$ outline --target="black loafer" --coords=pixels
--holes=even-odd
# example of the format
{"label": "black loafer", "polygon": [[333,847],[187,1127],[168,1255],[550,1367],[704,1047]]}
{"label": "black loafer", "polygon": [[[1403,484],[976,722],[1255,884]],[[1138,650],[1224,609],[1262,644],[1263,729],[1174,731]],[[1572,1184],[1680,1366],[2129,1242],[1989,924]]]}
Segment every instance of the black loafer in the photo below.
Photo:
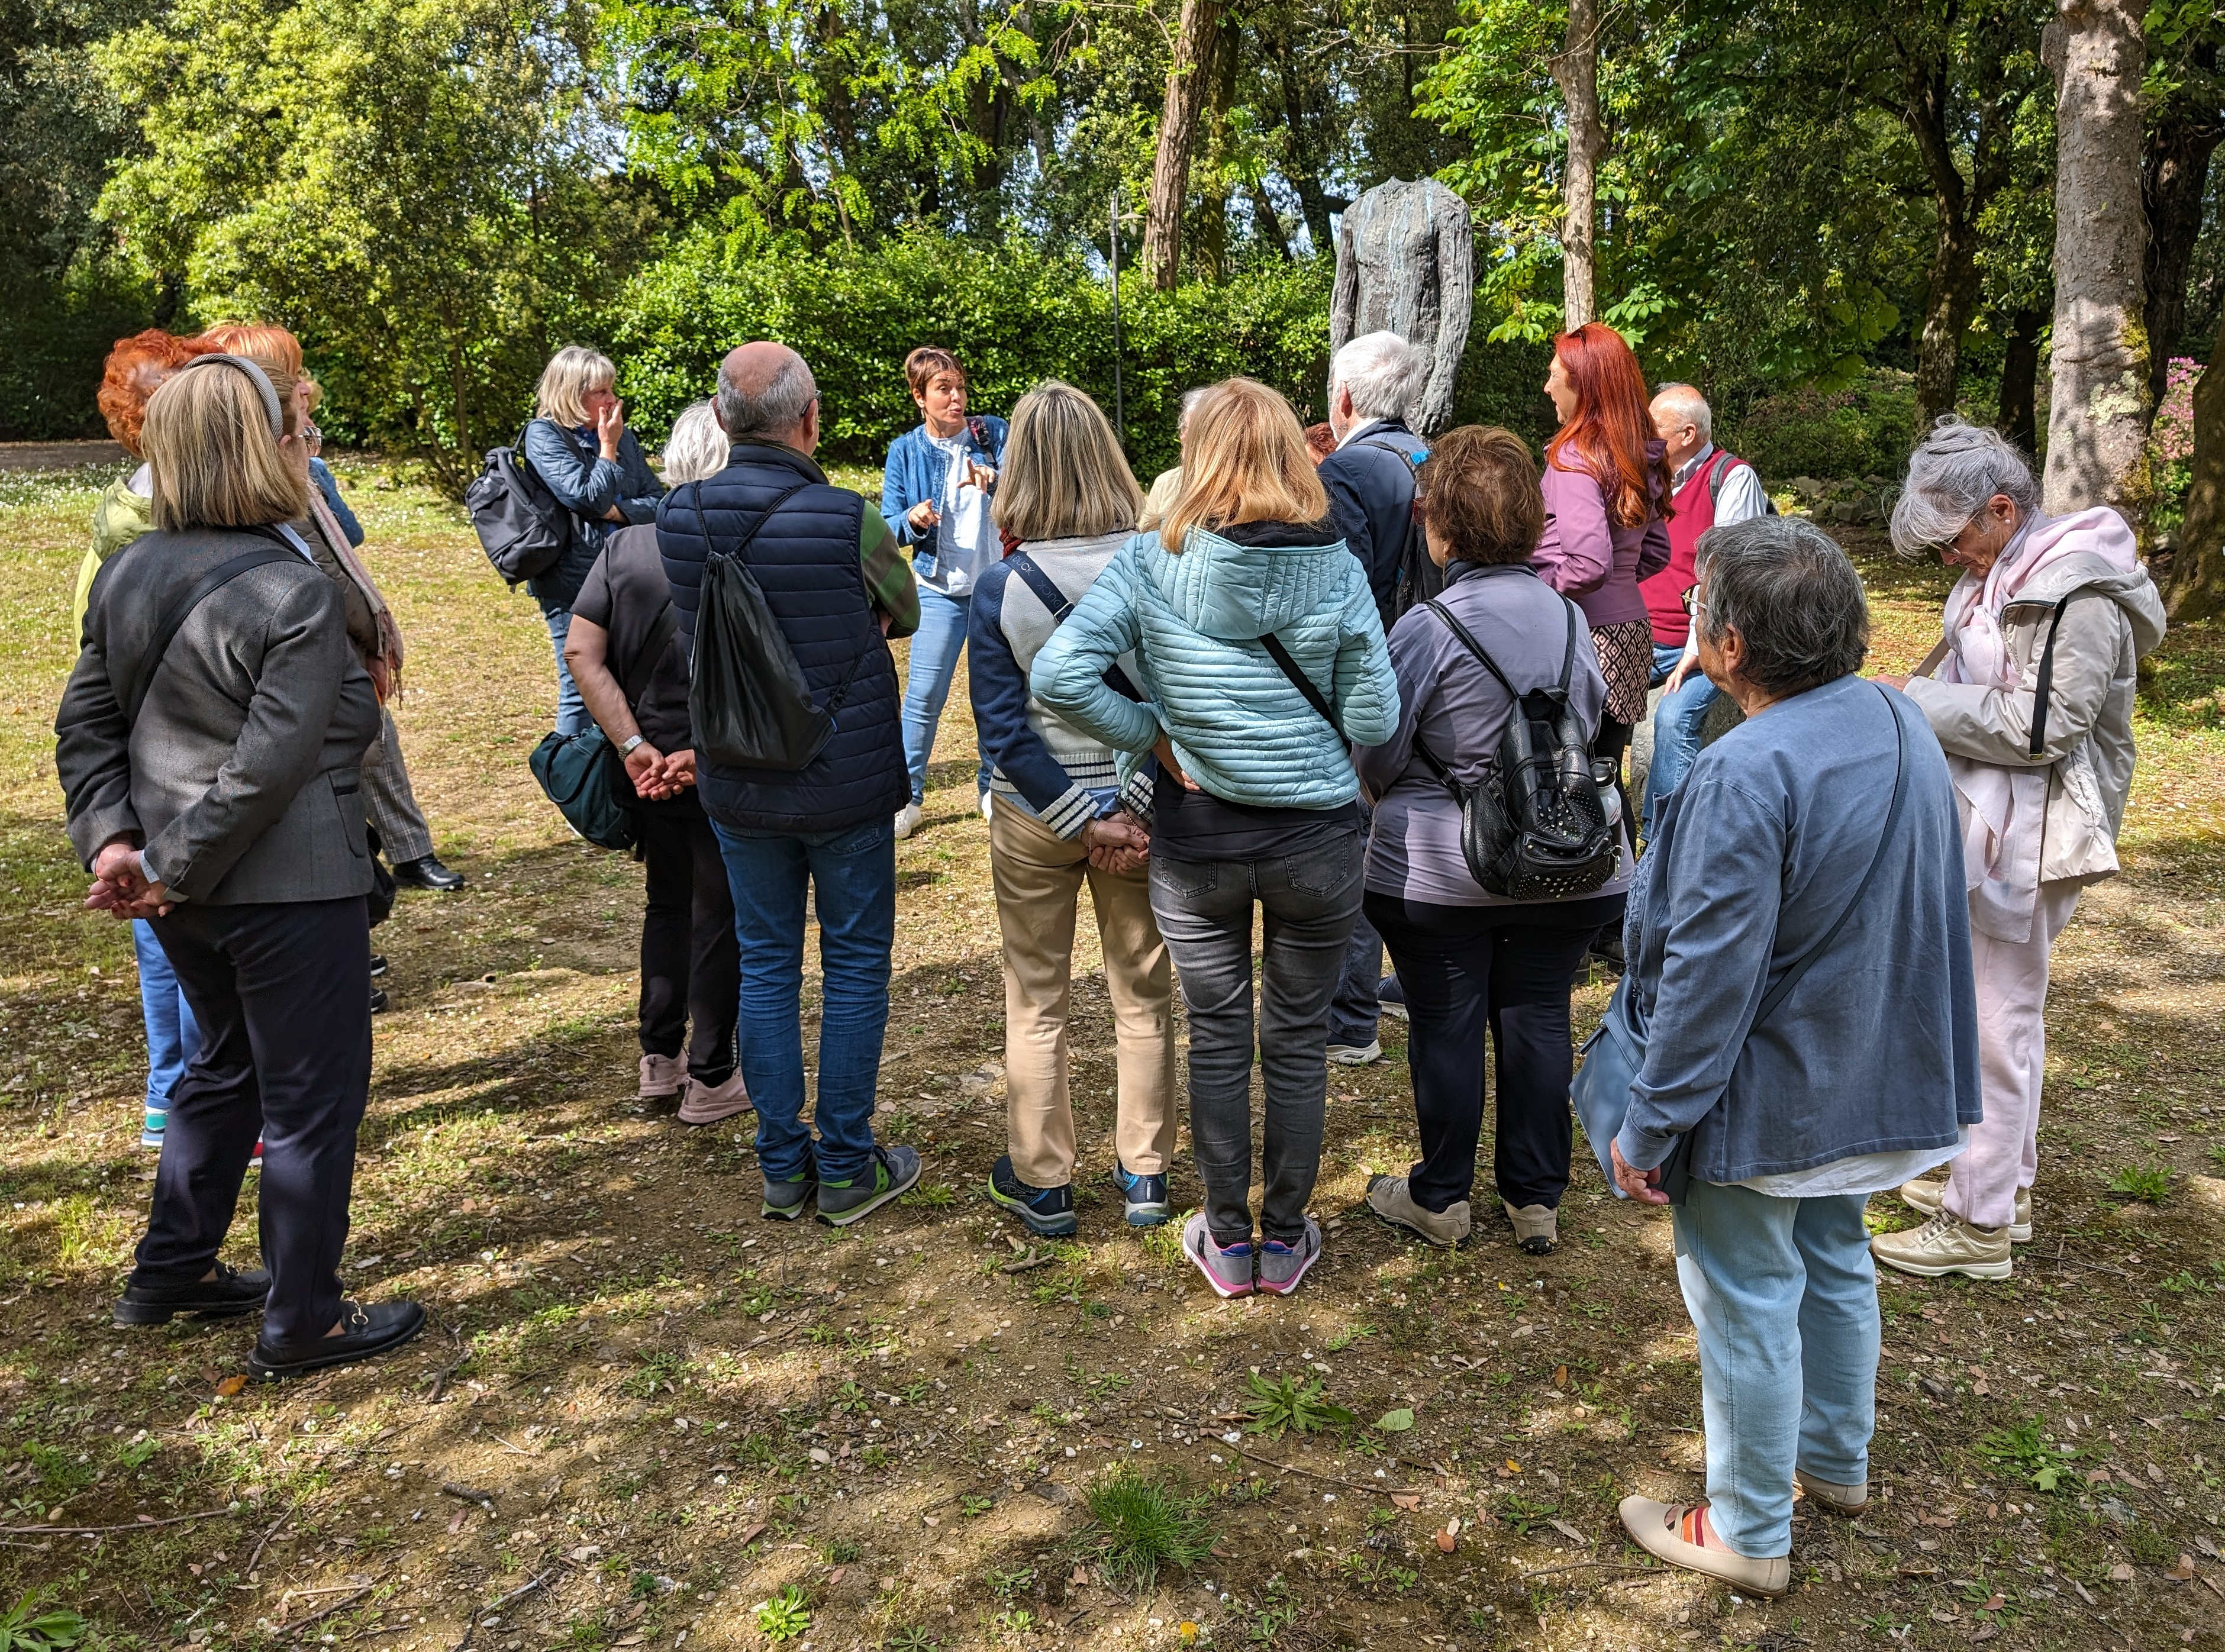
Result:
{"label": "black loafer", "polygon": [[212,1278],[188,1281],[141,1281],[135,1275],[113,1308],[113,1323],[121,1327],[164,1325],[181,1313],[212,1318],[238,1316],[262,1308],[271,1284],[267,1269],[238,1270],[219,1262]]}
{"label": "black loafer", "polygon": [[424,1307],[412,1301],[395,1301],[367,1307],[343,1301],[340,1334],[276,1345],[258,1339],[249,1359],[249,1371],[258,1378],[278,1379],[378,1357],[409,1341],[423,1329],[427,1317]]}
{"label": "black loafer", "polygon": [[402,885],[443,892],[452,892],[465,888],[465,877],[447,868],[434,856],[428,855],[414,860],[397,864],[392,869],[396,883]]}

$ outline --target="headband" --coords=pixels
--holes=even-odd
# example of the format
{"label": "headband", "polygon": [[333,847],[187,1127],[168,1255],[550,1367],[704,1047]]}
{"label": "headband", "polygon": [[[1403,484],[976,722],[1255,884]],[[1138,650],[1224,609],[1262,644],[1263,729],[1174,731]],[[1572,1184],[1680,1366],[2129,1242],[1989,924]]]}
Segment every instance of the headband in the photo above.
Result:
{"label": "headband", "polygon": [[270,433],[274,441],[283,440],[283,415],[278,395],[264,370],[256,363],[241,356],[227,353],[210,353],[192,358],[178,369],[174,377],[199,367],[213,364],[227,364],[241,371],[257,388],[270,427]]}

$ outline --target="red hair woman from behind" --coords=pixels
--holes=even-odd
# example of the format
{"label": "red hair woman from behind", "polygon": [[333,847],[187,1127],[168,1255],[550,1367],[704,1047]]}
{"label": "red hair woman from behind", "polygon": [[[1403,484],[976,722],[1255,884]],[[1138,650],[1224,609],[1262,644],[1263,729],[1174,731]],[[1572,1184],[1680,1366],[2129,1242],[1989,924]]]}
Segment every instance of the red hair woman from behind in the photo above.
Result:
{"label": "red hair woman from behind", "polygon": [[1583,609],[1608,691],[1594,751],[1620,763],[1634,724],[1645,714],[1646,693],[1655,668],[1650,627],[1639,582],[1666,565],[1670,552],[1664,522],[1671,491],[1664,447],[1653,429],[1644,376],[1626,342],[1613,328],[1594,321],[1556,338],[1545,388],[1562,423],[1548,446],[1540,484],[1549,517],[1531,561],[1543,579]]}

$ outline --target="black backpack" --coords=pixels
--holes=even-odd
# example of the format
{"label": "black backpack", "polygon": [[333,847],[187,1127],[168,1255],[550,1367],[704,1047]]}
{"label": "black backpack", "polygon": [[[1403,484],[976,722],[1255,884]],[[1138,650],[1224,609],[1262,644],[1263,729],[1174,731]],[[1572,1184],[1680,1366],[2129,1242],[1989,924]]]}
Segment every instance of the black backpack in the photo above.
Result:
{"label": "black backpack", "polygon": [[498,573],[511,586],[549,572],[561,562],[576,530],[576,519],[534,472],[525,456],[522,433],[515,446],[488,450],[481,473],[467,488],[464,499],[483,549]]}
{"label": "black backpack", "polygon": [[1620,857],[1620,804],[1608,764],[1594,764],[1587,735],[1570,706],[1568,693],[1577,636],[1577,609],[1563,597],[1568,617],[1567,645],[1557,685],[1518,692],[1469,631],[1439,600],[1425,604],[1502,686],[1514,704],[1492,767],[1480,783],[1463,786],[1417,737],[1413,749],[1461,807],[1463,856],[1474,877],[1487,892],[1516,901],[1560,899],[1592,893],[1614,876]]}

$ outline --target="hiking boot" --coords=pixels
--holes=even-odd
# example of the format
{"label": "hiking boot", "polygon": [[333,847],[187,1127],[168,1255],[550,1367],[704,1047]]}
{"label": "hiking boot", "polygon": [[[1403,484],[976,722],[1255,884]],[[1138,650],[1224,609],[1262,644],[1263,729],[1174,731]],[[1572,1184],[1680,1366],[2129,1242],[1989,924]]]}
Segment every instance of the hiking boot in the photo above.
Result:
{"label": "hiking boot", "polygon": [[763,1219],[792,1221],[804,1215],[818,1185],[816,1176],[808,1174],[795,1180],[777,1181],[769,1177],[763,1178],[763,1198],[761,1214]]}
{"label": "hiking boot", "polygon": [[1747,1593],[1779,1598],[1788,1592],[1790,1584],[1789,1555],[1762,1559],[1746,1558],[1722,1546],[1720,1537],[1707,1525],[1705,1505],[1670,1505],[1634,1495],[1622,1500],[1618,1511],[1627,1531],[1639,1547],[1670,1564],[1727,1581]]}
{"label": "hiking boot", "polygon": [[893,824],[895,839],[899,841],[907,839],[916,832],[919,826],[922,814],[922,807],[920,802],[913,801],[905,804],[895,815]]}
{"label": "hiking boot", "polygon": [[686,1125],[705,1125],[727,1119],[753,1109],[738,1069],[717,1086],[707,1085],[692,1076],[688,1079],[677,1115],[678,1121]]}
{"label": "hiking boot", "polygon": [[1448,1206],[1442,1212],[1432,1212],[1418,1206],[1411,1197],[1409,1177],[1378,1174],[1370,1180],[1366,1198],[1369,1208],[1387,1223],[1411,1232],[1429,1244],[1443,1248],[1455,1248],[1469,1237],[1472,1225],[1470,1201],[1463,1199]]}
{"label": "hiking boot", "polygon": [[130,1280],[112,1310],[113,1323],[119,1326],[160,1326],[182,1313],[209,1318],[231,1317],[255,1312],[263,1307],[270,1288],[270,1275],[266,1269],[237,1270],[219,1261],[209,1277],[189,1281]]}
{"label": "hiking boot", "polygon": [[1295,1244],[1268,1238],[1259,1249],[1258,1288],[1272,1294],[1287,1294],[1294,1291],[1322,1253],[1322,1243],[1320,1228],[1312,1218],[1306,1218],[1303,1235]]}
{"label": "hiking boot", "polygon": [[1822,1480],[1802,1470],[1795,1470],[1796,1484],[1818,1506],[1835,1514],[1853,1517],[1863,1512],[1869,1500],[1869,1488],[1867,1480],[1855,1485]]}
{"label": "hiking boot", "polygon": [[1163,1174],[1142,1174],[1128,1172],[1116,1158],[1111,1179],[1123,1191],[1126,1225],[1138,1229],[1163,1225],[1170,1218],[1167,1177]]}
{"label": "hiking boot", "polygon": [[2000,1280],[2011,1277],[2013,1266],[2008,1228],[1981,1229],[1943,1211],[1916,1230],[1874,1237],[1870,1244],[1876,1260],[1903,1273],[1927,1278],[1957,1273],[1978,1279]]}
{"label": "hiking boot", "polygon": [[1502,1208],[1512,1226],[1518,1248],[1528,1255],[1541,1256],[1551,1253],[1557,1244],[1557,1216],[1555,1208],[1536,1204],[1518,1207],[1502,1199]]}
{"label": "hiking boot", "polygon": [[1379,1013],[1404,1020],[1410,1019],[1402,984],[1395,973],[1383,978],[1379,984],[1378,1000]]}
{"label": "hiking boot", "polygon": [[409,1301],[387,1302],[367,1307],[343,1301],[339,1333],[283,1344],[273,1344],[259,1339],[250,1353],[248,1368],[252,1375],[267,1380],[287,1377],[377,1357],[407,1343],[422,1331],[428,1317],[422,1305]]}
{"label": "hiking boot", "polygon": [[[1928,1218],[1942,1212],[1946,1183],[1930,1180],[1913,1180],[1899,1189],[1904,1202]],[[2030,1188],[2018,1188],[2014,1198],[2013,1218],[2008,1231],[2012,1244],[2030,1244],[2033,1236],[2032,1195]]]}
{"label": "hiking boot", "polygon": [[875,1146],[869,1174],[836,1181],[821,1179],[818,1197],[818,1218],[824,1224],[837,1227],[849,1226],[911,1188],[919,1180],[923,1164],[918,1153],[908,1146]]}
{"label": "hiking boot", "polygon": [[1189,1217],[1182,1231],[1183,1250],[1217,1294],[1224,1299],[1249,1295],[1255,1289],[1253,1246],[1248,1239],[1224,1248],[1213,1238],[1201,1212]]}
{"label": "hiking boot", "polygon": [[1030,1231],[1041,1237],[1062,1237],[1074,1234],[1078,1225],[1069,1183],[1050,1187],[1036,1187],[1017,1179],[1009,1155],[1000,1156],[992,1168],[986,1191],[993,1203],[1017,1216]]}
{"label": "hiking boot", "polygon": [[681,1092],[687,1078],[683,1059],[676,1055],[645,1054],[640,1058],[637,1098],[644,1101],[669,1098]]}

